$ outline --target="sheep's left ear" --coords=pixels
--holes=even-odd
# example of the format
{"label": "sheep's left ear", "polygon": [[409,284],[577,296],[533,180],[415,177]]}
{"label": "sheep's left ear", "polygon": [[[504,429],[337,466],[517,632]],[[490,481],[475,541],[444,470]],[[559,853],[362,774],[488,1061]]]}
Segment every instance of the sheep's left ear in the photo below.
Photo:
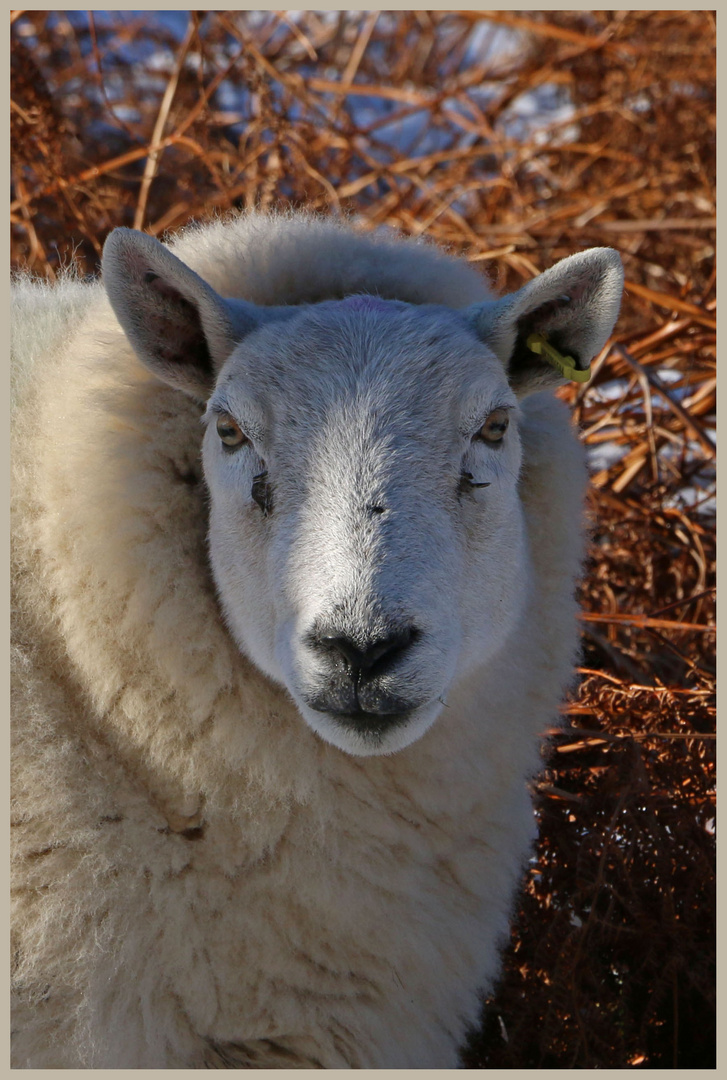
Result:
{"label": "sheep's left ear", "polygon": [[559,354],[573,358],[575,369],[584,371],[608,340],[618,315],[624,281],[623,269],[619,254],[611,248],[592,248],[564,259],[516,292],[498,300],[479,303],[468,308],[465,313],[471,320],[479,337],[495,352],[505,366],[511,386],[519,397],[564,382],[564,377],[548,360],[544,352],[536,353],[526,344],[533,334],[543,335]]}

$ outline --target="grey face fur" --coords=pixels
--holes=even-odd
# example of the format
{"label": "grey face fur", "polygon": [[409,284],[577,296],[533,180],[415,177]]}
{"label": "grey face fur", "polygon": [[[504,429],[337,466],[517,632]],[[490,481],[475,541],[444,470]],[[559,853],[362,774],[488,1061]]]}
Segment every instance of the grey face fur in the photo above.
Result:
{"label": "grey face fur", "polygon": [[[305,308],[284,327],[269,325],[246,337],[224,365],[208,405],[203,460],[211,495],[210,547],[212,562],[227,620],[242,647],[263,670],[290,690],[307,722],[326,739],[356,753],[396,749],[415,739],[438,715],[453,679],[471,664],[487,658],[517,617],[526,583],[518,573],[522,530],[516,485],[520,462],[515,399],[502,370],[461,316],[445,309],[379,302],[371,306],[342,301]],[[509,409],[514,418],[501,445],[490,445],[474,436],[496,408]],[[251,440],[230,453],[217,435],[215,416],[230,413]],[[273,509],[265,519],[252,496],[252,480],[267,469]],[[475,571],[482,588],[471,591],[472,564],[493,562],[493,545],[504,545],[510,554],[496,572]],[[462,471],[491,487],[461,489]]]}
{"label": "grey face fur", "polygon": [[103,274],[114,310],[141,359],[163,379],[206,401],[203,465],[210,494],[210,557],[226,621],[241,648],[266,674],[287,688],[310,727],[344,751],[362,755],[396,752],[416,739],[437,719],[454,687],[501,649],[523,610],[529,586],[529,567],[518,487],[521,456],[518,398],[557,381],[554,371],[523,348],[523,335],[545,329],[585,367],[605,342],[617,314],[622,280],[618,255],[601,248],[572,257],[510,297],[462,310],[359,297],[273,310],[221,298],[157,241],[119,229],[106,242]]}

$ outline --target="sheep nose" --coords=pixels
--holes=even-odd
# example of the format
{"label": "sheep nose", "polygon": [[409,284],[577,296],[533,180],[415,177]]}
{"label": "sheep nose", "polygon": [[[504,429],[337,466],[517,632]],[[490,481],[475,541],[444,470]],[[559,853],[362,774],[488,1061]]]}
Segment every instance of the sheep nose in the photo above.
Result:
{"label": "sheep nose", "polygon": [[330,653],[337,654],[342,658],[351,678],[355,681],[378,674],[388,661],[392,660],[406,649],[414,640],[417,631],[412,627],[405,627],[378,637],[361,646],[345,635],[322,631],[315,635],[312,644]]}

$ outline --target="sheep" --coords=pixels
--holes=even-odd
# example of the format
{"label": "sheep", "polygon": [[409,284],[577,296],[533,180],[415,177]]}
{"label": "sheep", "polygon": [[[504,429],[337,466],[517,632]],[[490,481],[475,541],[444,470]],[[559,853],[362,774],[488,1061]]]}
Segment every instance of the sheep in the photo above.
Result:
{"label": "sheep", "polygon": [[131,229],[114,230],[103,248],[103,284],[66,278],[55,288],[22,278],[15,286],[13,444],[13,1064],[30,1068],[451,1068],[497,971],[512,898],[536,831],[527,785],[577,655],[576,579],[583,555],[581,515],[587,469],[566,406],[549,392],[568,376],[580,380],[614,328],[623,284],[620,258],[610,248],[581,251],[499,300],[472,266],[430,246],[299,213],[242,215],[187,228],[167,245]]}

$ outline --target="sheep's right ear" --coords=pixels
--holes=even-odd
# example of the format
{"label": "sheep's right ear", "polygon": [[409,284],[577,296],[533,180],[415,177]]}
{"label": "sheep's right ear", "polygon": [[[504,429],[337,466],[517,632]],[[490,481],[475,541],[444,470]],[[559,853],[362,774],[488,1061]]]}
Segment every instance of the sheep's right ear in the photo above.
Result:
{"label": "sheep's right ear", "polygon": [[117,228],[110,233],[104,245],[102,264],[103,281],[112,307],[121,326],[140,359],[159,378],[204,402],[212,391],[217,373],[238,342],[265,320],[265,314],[252,303],[224,300],[200,277],[156,239],[136,230]]}

